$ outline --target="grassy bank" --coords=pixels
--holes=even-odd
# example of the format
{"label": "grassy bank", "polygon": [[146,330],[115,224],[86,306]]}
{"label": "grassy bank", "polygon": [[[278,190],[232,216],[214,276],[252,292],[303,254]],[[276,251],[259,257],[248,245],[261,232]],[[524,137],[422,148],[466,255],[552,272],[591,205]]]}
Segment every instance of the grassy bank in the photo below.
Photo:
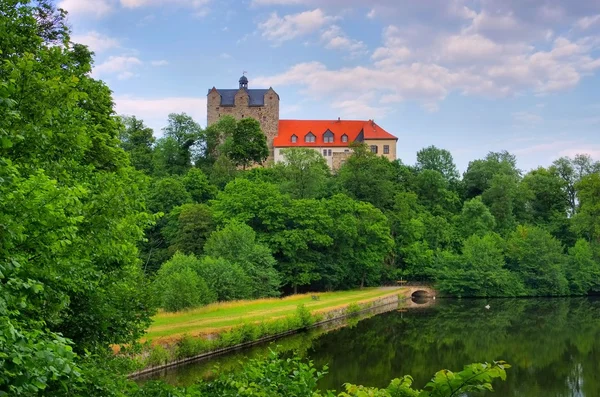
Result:
{"label": "grassy bank", "polygon": [[[195,336],[219,333],[228,329],[245,324],[269,321],[294,315],[299,305],[303,305],[313,314],[324,313],[353,304],[365,303],[401,292],[402,288],[373,288],[354,291],[345,291],[315,294],[296,295],[280,299],[267,299],[248,301],[242,301],[213,304],[192,310],[174,313],[160,313],[155,316],[153,323],[144,339],[153,343],[166,343],[174,341],[180,338],[185,334]],[[318,300],[313,300],[312,295],[319,296]]]}

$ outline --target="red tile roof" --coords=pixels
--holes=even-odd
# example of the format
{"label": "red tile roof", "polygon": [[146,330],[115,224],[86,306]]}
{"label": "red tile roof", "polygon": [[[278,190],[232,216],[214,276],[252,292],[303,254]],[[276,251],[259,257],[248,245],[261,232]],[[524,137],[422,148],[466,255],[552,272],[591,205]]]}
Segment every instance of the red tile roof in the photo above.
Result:
{"label": "red tile roof", "polygon": [[[274,147],[313,146],[347,146],[358,138],[362,131],[364,140],[392,139],[397,140],[395,136],[389,133],[371,120],[366,121],[362,120],[280,120],[279,125],[278,136],[274,140]],[[325,143],[323,136],[328,129],[334,134],[334,143]],[[314,143],[305,142],[305,136],[311,131],[316,137]],[[348,136],[348,142],[342,142],[342,137],[344,134]],[[292,143],[292,135],[296,135],[297,139],[297,143]]]}

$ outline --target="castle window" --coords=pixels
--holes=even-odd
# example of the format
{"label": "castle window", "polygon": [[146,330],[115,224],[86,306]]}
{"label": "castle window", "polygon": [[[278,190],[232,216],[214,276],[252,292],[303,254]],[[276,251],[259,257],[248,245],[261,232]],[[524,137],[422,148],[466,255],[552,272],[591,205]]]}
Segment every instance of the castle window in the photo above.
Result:
{"label": "castle window", "polygon": [[371,152],[376,154],[378,153],[378,149],[377,145],[371,145],[370,148]]}
{"label": "castle window", "polygon": [[297,143],[297,137],[296,135],[292,135],[291,138],[291,142],[293,143]]}
{"label": "castle window", "polygon": [[323,156],[327,156],[327,149],[323,149]]}
{"label": "castle window", "polygon": [[323,137],[324,143],[333,143],[334,141],[334,134],[329,130],[328,130],[324,133]]}
{"label": "castle window", "polygon": [[332,156],[332,151],[330,148],[328,151],[328,156]]}
{"label": "castle window", "polygon": [[383,153],[385,154],[389,154],[389,145],[384,145],[383,148]]}
{"label": "castle window", "polygon": [[348,141],[348,137],[345,133],[344,135],[342,135],[341,139],[343,143],[347,143]]}
{"label": "castle window", "polygon": [[310,133],[306,134],[304,139],[306,143],[312,143],[316,142],[316,137],[312,132],[308,132]]}

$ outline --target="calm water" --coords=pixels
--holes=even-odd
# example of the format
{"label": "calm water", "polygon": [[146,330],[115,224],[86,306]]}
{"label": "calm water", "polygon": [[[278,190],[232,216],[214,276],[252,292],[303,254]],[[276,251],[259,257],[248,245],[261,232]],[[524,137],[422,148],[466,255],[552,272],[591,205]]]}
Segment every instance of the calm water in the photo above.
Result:
{"label": "calm water", "polygon": [[[320,384],[321,389],[340,389],[344,382],[384,387],[392,378],[411,373],[417,386],[422,387],[437,370],[444,368],[456,370],[469,363],[502,359],[512,364],[507,381],[495,383],[496,393],[486,395],[506,397],[600,397],[600,298],[569,298],[568,299],[444,300],[438,299],[433,306],[421,309],[395,310],[331,331],[317,330],[277,341],[283,350],[294,351],[313,360],[317,366],[330,365],[329,373]],[[252,349],[166,371],[156,376],[172,383],[189,384],[199,377],[209,377],[214,366],[218,364],[221,371],[234,370],[243,358],[264,355],[269,346],[259,346]],[[489,302],[491,309],[484,309]]]}

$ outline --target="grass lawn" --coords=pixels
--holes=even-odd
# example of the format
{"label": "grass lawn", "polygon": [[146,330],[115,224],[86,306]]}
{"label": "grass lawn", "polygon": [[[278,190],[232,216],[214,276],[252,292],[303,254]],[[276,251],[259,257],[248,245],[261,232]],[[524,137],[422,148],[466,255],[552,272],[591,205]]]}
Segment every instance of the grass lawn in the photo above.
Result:
{"label": "grass lawn", "polygon": [[[180,337],[186,333],[193,336],[218,332],[243,323],[264,321],[287,316],[294,314],[298,305],[303,304],[312,312],[326,312],[330,310],[346,306],[351,303],[362,303],[374,300],[385,296],[398,294],[403,288],[369,288],[369,289],[312,294],[295,295],[284,298],[279,298],[216,303],[196,309],[174,313],[159,312],[154,318],[153,322],[143,340],[166,342]],[[311,295],[318,295],[320,300],[313,300]]]}

